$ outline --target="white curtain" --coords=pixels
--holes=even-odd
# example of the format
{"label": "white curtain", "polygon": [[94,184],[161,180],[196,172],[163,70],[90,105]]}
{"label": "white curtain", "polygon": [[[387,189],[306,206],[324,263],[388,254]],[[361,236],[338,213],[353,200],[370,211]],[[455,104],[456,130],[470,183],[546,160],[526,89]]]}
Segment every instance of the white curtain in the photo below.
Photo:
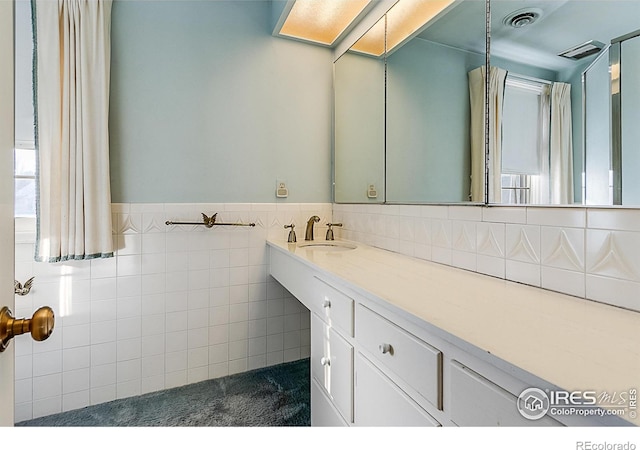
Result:
{"label": "white curtain", "polygon": [[540,138],[538,143],[539,147],[539,154],[543,156],[541,159],[541,169],[539,175],[532,175],[530,178],[531,182],[530,187],[530,204],[545,204],[549,203],[549,163],[548,159],[549,151],[549,133],[550,111],[550,97],[551,85],[544,85],[541,90],[539,99],[540,99],[539,117],[538,121],[539,125]]}
{"label": "white curtain", "polygon": [[556,82],[552,85],[551,101],[550,159],[551,204],[574,204],[573,179],[573,154],[572,131],[571,102],[571,88],[570,84]]}
{"label": "white curtain", "polygon": [[[485,202],[485,79],[486,68],[483,66],[468,72],[471,108],[471,191],[470,200],[474,202]],[[501,149],[502,141],[501,137],[504,91],[507,71],[496,67],[491,67],[489,81],[489,104],[490,108],[489,133],[489,175],[488,198],[490,203],[501,203]]]}
{"label": "white curtain", "polygon": [[109,167],[109,146],[108,123],[110,71],[110,37],[112,0],[32,0],[34,16],[34,97],[36,121],[36,147],[38,155],[37,182],[37,227],[36,260],[50,262],[113,256]]}

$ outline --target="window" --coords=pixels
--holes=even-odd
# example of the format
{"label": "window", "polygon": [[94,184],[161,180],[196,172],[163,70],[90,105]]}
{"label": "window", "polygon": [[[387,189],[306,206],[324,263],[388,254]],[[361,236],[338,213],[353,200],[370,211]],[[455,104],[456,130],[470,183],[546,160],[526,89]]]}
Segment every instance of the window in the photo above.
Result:
{"label": "window", "polygon": [[502,137],[502,203],[511,204],[524,204],[549,203],[549,131],[550,109],[550,83],[530,79],[516,75],[508,74],[505,84]]}
{"label": "window", "polygon": [[33,54],[33,37],[31,21],[31,6],[29,1],[17,1],[15,5],[15,134],[14,154],[15,217],[35,217],[36,213],[35,198],[35,174],[36,168],[34,126],[34,122],[32,62]]}
{"label": "window", "polygon": [[24,142],[16,142],[14,153],[15,202],[15,217],[35,217],[36,213],[36,196],[35,181],[36,162],[34,144],[33,142],[26,141]]}

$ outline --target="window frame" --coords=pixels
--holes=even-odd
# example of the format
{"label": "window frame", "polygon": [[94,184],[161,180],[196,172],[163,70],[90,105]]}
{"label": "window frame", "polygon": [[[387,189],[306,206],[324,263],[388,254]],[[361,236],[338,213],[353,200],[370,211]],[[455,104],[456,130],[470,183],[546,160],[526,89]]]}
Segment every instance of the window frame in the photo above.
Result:
{"label": "window frame", "polygon": [[[35,184],[36,176],[36,167],[34,167],[34,175],[27,175],[17,174],[17,169],[15,161],[16,157],[16,150],[27,150],[35,152],[35,141],[16,141],[14,144],[14,170],[13,168],[14,187],[16,180],[34,180]],[[36,213],[36,208],[35,199],[34,197],[33,211],[33,215],[17,215],[14,208],[14,219],[35,219]],[[16,194],[18,193],[14,192],[14,202]],[[35,163],[37,166],[37,161]]]}

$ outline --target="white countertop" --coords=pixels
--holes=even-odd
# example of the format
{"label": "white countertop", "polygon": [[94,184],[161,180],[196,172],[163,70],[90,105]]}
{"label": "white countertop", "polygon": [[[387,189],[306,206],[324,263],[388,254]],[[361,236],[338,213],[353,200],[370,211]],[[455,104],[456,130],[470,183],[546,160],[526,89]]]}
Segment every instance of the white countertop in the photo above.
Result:
{"label": "white countertop", "polygon": [[[275,240],[268,240],[269,245],[291,254],[303,262],[332,275],[431,324],[544,380],[566,390],[593,390],[614,393],[640,387],[640,313],[414,258],[354,242],[358,247],[352,250],[333,252],[310,250]],[[625,418],[640,426],[640,419]]]}

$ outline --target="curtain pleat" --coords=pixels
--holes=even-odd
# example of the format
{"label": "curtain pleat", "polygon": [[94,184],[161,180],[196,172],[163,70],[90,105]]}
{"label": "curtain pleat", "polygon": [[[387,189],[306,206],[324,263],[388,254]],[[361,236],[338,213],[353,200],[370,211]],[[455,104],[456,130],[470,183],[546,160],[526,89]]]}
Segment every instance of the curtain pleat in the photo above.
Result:
{"label": "curtain pleat", "polygon": [[37,183],[37,225],[36,260],[51,262],[113,256],[109,167],[109,145],[108,124],[110,69],[110,40],[112,0],[32,0],[34,27],[34,107],[36,119]]}
{"label": "curtain pleat", "polygon": [[571,84],[557,82],[552,85],[551,102],[550,160],[551,198],[551,204],[574,204],[573,176],[573,153],[572,130],[571,99]]}
{"label": "curtain pleat", "polygon": [[502,140],[501,135],[504,94],[507,71],[496,67],[491,67],[489,81],[489,93],[488,97],[490,109],[489,132],[489,185],[485,187],[485,168],[486,164],[485,145],[485,114],[486,68],[483,66],[468,72],[470,94],[471,116],[471,190],[470,201],[475,202],[485,202],[485,188],[489,190],[488,195],[489,203],[501,203],[501,166],[502,154],[501,150]]}
{"label": "curtain pleat", "polygon": [[542,89],[540,96],[539,122],[540,138],[538,143],[539,147],[539,153],[541,157],[541,169],[540,174],[531,176],[530,204],[549,204],[549,158],[547,157],[549,153],[550,103],[551,86],[545,85]]}

